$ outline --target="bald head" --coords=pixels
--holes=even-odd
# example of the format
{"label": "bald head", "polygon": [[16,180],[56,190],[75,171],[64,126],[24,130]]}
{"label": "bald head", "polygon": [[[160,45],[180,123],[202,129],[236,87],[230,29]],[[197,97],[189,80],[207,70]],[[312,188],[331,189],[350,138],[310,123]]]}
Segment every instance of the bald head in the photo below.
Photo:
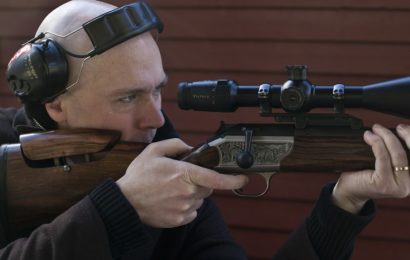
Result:
{"label": "bald head", "polygon": [[[85,23],[99,16],[116,8],[117,7],[103,2],[92,0],[72,0],[58,7],[46,16],[46,17],[40,25],[36,33],[36,36],[42,33],[46,33],[46,37],[54,40],[67,51],[77,54],[85,54],[90,52],[93,48],[92,42],[86,32],[82,29],[78,30]],[[72,85],[79,77],[83,60],[66,55],[69,68],[69,76],[67,85],[65,87]],[[65,36],[68,35],[67,37],[58,37],[61,36]]]}
{"label": "bald head", "polygon": [[66,3],[60,6],[51,12],[43,21],[39,27],[36,34],[43,32],[51,32],[63,35],[67,34],[71,32],[76,29],[80,28],[82,24],[102,14],[112,10],[117,7],[103,2],[92,0],[74,0]]}

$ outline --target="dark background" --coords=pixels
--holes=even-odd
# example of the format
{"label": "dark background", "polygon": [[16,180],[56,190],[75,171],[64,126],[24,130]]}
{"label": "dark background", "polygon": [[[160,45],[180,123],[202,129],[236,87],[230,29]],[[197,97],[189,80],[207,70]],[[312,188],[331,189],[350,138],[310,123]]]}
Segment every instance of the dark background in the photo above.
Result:
{"label": "dark background", "polygon": [[[163,54],[164,64],[170,80],[164,94],[164,108],[173,120],[183,139],[192,145],[204,142],[218,127],[221,120],[231,123],[246,122],[271,122],[271,119],[259,119],[257,109],[240,109],[234,113],[222,113],[190,112],[179,110],[176,103],[176,84],[181,81],[227,78],[234,79],[244,85],[249,84],[256,85],[266,82],[280,84],[287,80],[285,66],[291,64],[306,64],[309,68],[309,80],[316,85],[332,85],[338,83],[349,85],[363,85],[408,75],[410,70],[410,2],[406,0],[345,0],[326,1],[322,0],[252,0],[153,0],[149,1],[156,9],[165,24],[165,31],[160,37],[159,44]],[[214,198],[219,205],[234,236],[245,248],[251,259],[269,259],[289,234],[308,214],[324,183],[338,178],[336,174],[317,174],[294,173],[290,174],[279,174],[273,178],[271,190],[266,197],[255,199],[245,199],[236,197],[229,192],[216,192]],[[360,236],[353,259],[408,259],[410,254],[410,198],[402,200],[380,200],[378,216]],[[4,71],[9,60],[20,44],[31,38],[42,19],[55,7],[64,2],[60,0],[0,0],[0,106],[19,106],[18,101],[7,90]],[[410,123],[409,120],[365,110],[351,109],[347,111],[361,117],[368,126],[376,122],[393,127],[399,122]],[[108,1],[120,6],[131,1]]]}

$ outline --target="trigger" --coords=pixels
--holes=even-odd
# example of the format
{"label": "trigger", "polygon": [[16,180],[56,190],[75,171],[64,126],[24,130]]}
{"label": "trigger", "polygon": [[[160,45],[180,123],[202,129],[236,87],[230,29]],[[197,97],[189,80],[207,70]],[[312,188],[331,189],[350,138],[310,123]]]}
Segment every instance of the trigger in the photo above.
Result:
{"label": "trigger", "polygon": [[243,193],[243,189],[236,189],[232,190],[234,194],[240,197],[244,197],[253,198],[260,197],[266,194],[269,190],[270,186],[270,182],[272,177],[276,172],[272,172],[274,173],[256,173],[260,175],[264,178],[266,184],[265,188],[262,192],[258,193],[252,194]]}

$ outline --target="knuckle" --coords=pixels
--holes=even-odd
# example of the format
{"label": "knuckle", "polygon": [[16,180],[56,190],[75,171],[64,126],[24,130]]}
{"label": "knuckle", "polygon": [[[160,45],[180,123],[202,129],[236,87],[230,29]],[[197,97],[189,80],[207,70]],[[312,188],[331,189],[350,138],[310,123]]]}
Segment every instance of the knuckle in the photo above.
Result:
{"label": "knuckle", "polygon": [[201,187],[200,191],[199,192],[201,196],[200,195],[201,200],[202,198],[206,198],[210,196],[213,192],[213,189],[209,188]]}
{"label": "knuckle", "polygon": [[194,193],[195,194],[192,190],[193,189],[183,189],[185,190],[181,191],[181,197],[185,199],[189,199],[189,198],[193,197]]}
{"label": "knuckle", "polygon": [[200,199],[197,203],[197,204],[195,208],[196,210],[200,208],[203,204],[204,203],[204,199]]}
{"label": "knuckle", "polygon": [[379,152],[378,156],[379,160],[383,161],[388,162],[391,160],[389,154],[386,152]]}
{"label": "knuckle", "polygon": [[188,203],[183,203],[179,206],[178,211],[182,214],[188,212],[191,208],[192,206]]}
{"label": "knuckle", "polygon": [[185,217],[182,215],[177,215],[179,216],[175,216],[172,222],[172,223],[174,226],[178,226],[183,225],[185,221]]}
{"label": "knuckle", "polygon": [[382,186],[378,188],[380,189],[378,189],[380,194],[384,197],[390,195],[392,193],[390,189],[386,186],[382,185]]}
{"label": "knuckle", "polygon": [[192,178],[192,174],[189,168],[184,164],[178,164],[177,169],[177,170],[180,175],[181,179],[186,183],[193,185],[194,183]]}
{"label": "knuckle", "polygon": [[374,138],[374,144],[375,146],[379,146],[384,145],[384,142],[380,136],[375,135]]}
{"label": "knuckle", "polygon": [[405,198],[409,196],[410,194],[410,187],[409,186],[405,186],[405,189],[403,190],[402,197],[400,198]]}
{"label": "knuckle", "polygon": [[409,191],[406,189],[402,189],[398,191],[397,192],[396,197],[399,198],[405,198],[409,195]]}
{"label": "knuckle", "polygon": [[398,159],[402,159],[402,157],[404,162],[406,160],[404,160],[407,156],[406,152],[404,150],[400,149],[399,151],[395,151],[393,155],[394,156],[398,158]]}
{"label": "knuckle", "polygon": [[154,151],[158,145],[157,143],[150,143],[145,149],[146,152],[150,153]]}

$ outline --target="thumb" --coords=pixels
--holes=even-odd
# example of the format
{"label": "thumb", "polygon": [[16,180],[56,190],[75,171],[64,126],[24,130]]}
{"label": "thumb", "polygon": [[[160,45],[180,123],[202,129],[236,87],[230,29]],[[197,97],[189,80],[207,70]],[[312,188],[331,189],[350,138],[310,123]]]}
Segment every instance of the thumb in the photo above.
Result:
{"label": "thumb", "polygon": [[147,147],[150,153],[154,154],[158,156],[162,156],[167,157],[174,158],[178,156],[191,150],[193,148],[192,147],[188,145],[180,139],[176,138],[171,138],[173,139],[169,139],[152,143]]}

